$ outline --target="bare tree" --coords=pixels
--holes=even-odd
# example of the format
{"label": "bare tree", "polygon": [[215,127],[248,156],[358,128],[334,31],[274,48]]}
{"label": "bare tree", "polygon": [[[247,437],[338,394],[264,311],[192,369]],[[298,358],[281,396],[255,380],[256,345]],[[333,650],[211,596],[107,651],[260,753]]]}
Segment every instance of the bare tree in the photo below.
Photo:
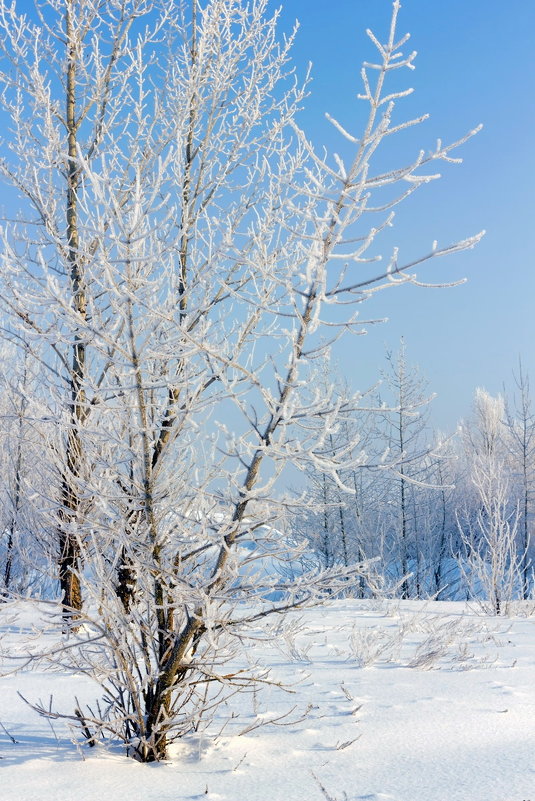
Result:
{"label": "bare tree", "polygon": [[387,410],[383,415],[383,435],[391,465],[383,480],[392,485],[389,508],[392,521],[394,540],[400,574],[402,578],[401,597],[407,599],[412,595],[409,581],[410,561],[415,568],[415,578],[414,595],[420,597],[420,564],[421,550],[419,542],[420,524],[418,517],[420,513],[416,497],[417,489],[430,485],[429,447],[424,438],[427,406],[433,396],[426,395],[426,383],[420,376],[417,368],[407,363],[405,343],[402,338],[397,356],[390,352],[387,354],[388,368],[383,374],[386,396],[382,394],[379,400]]}
{"label": "bare tree", "polygon": [[[16,397],[13,409],[6,410],[6,417],[11,423],[15,422],[16,433],[13,451],[13,469],[8,471],[8,475],[12,476],[6,499],[9,511],[5,531],[7,537],[3,575],[3,589],[4,597],[8,598],[11,587],[15,557],[18,550],[18,545],[23,491],[22,486],[24,469],[23,464],[25,416],[28,403],[27,392],[27,366],[25,358],[23,367],[22,384]],[[9,448],[9,440],[3,444]],[[14,400],[12,394],[10,400]]]}
{"label": "bare tree", "polygon": [[[304,560],[308,562],[315,558],[326,567],[337,564],[347,566],[372,560],[378,562],[377,534],[370,516],[371,497],[378,484],[376,469],[380,462],[375,435],[378,409],[366,407],[371,391],[354,406],[348,386],[325,364],[326,386],[332,386],[340,406],[344,410],[336,435],[330,432],[320,455],[327,458],[327,467],[324,472],[315,462],[306,471],[306,490],[300,505],[296,506],[293,525],[294,536],[303,538],[307,544]],[[369,589],[364,575],[359,575],[344,587],[344,594],[364,597]],[[334,476],[333,465],[338,465]]]}
{"label": "bare tree", "polygon": [[[423,262],[473,247],[479,236],[439,249],[405,265],[396,249],[377,270],[375,249],[382,229],[392,224],[395,205],[438,176],[427,169],[435,161],[452,161],[452,153],[468,136],[387,172],[376,166],[376,151],[397,133],[425,119],[393,122],[394,107],[410,90],[389,92],[385,84],[391,71],[412,68],[415,54],[402,55],[407,37],[396,38],[399,1],[394,2],[390,30],[383,44],[370,32],[379,60],[362,71],[367,114],[360,133],[331,122],[354,151],[350,161],[318,155],[294,120],[307,90],[295,81],[288,60],[292,37],[278,45],[275,17],[266,16],[266,1],[218,0],[161,4],[136,0],[103,6],[95,0],[57,1],[38,9],[39,22],[29,23],[3,5],[3,28],[25,82],[23,95],[3,107],[22,126],[12,150],[16,166],[3,168],[39,219],[5,224],[6,307],[36,344],[36,355],[57,379],[51,421],[64,440],[56,463],[67,481],[57,512],[60,529],[73,545],[66,572],[84,587],[85,607],[64,588],[64,603],[85,623],[78,643],[55,655],[87,670],[102,685],[107,706],[73,714],[91,740],[107,732],[123,739],[143,762],[164,759],[171,740],[186,733],[218,701],[211,688],[246,687],[258,674],[222,668],[234,648],[259,618],[310,602],[367,566],[320,570],[282,582],[269,566],[292,556],[279,532],[291,501],[281,491],[289,465],[302,471],[311,464],[338,482],[353,463],[353,443],[347,444],[347,460],[329,455],[330,439],[355,408],[356,398],[341,403],[315,376],[313,366],[335,337],[361,327],[356,308],[375,291],[391,284],[419,283],[411,270]],[[68,107],[66,120],[50,93],[66,79]],[[54,34],[57,15],[66,10],[63,36]],[[37,96],[42,126],[29,122]],[[82,99],[71,103],[77,75],[82,83]],[[16,91],[4,71],[5,98]],[[48,81],[49,63],[57,68],[56,81]],[[23,304],[22,282],[33,287]],[[81,553],[90,565],[82,572]]]}
{"label": "bare tree", "polygon": [[38,422],[40,410],[36,394],[37,381],[27,354],[4,344],[1,350],[3,368],[0,380],[0,470],[2,478],[0,489],[0,594],[5,600],[12,594],[38,593],[46,590],[51,581],[47,539],[44,535],[45,517],[40,499],[47,483],[45,459],[47,451],[42,435],[42,429]]}
{"label": "bare tree", "polygon": [[440,599],[454,596],[458,584],[456,562],[453,556],[453,546],[457,538],[458,533],[455,515],[455,491],[459,476],[459,461],[454,439],[439,434],[435,434],[428,459],[426,478],[431,486],[421,488],[419,502],[421,509],[420,526],[421,534],[420,541],[421,567],[427,594]]}
{"label": "bare tree", "polygon": [[533,578],[533,567],[531,557],[531,551],[533,519],[533,506],[535,487],[535,415],[532,409],[529,380],[519,360],[518,373],[513,376],[519,396],[515,398],[513,409],[506,401],[505,410],[505,418],[508,431],[508,442],[513,463],[512,467],[518,488],[520,509],[520,518],[519,523],[522,582],[522,595],[525,601],[530,596]]}
{"label": "bare tree", "polygon": [[501,396],[493,397],[479,387],[475,395],[473,419],[463,426],[464,445],[467,456],[468,476],[476,496],[458,513],[458,523],[464,547],[460,560],[460,566],[472,595],[483,599],[494,614],[506,614],[511,601],[519,596],[520,565],[521,561],[517,549],[517,535],[520,518],[519,506],[511,497],[511,476],[505,437],[506,433],[504,400]]}
{"label": "bare tree", "polygon": [[[128,125],[121,112],[129,97],[131,64],[129,35],[134,19],[150,10],[150,4],[137,0],[124,4],[111,4],[106,15],[101,13],[100,3],[90,1],[54,0],[49,3],[36,2],[34,16],[19,16],[14,5],[0,4],[0,97],[4,126],[13,132],[0,163],[0,172],[16,193],[21,206],[17,221],[7,220],[4,230],[4,264],[6,271],[3,289],[4,308],[19,326],[9,328],[9,338],[32,344],[33,356],[41,362],[55,402],[50,412],[54,418],[62,415],[62,440],[58,461],[60,491],[56,513],[57,555],[60,584],[66,617],[76,620],[82,605],[79,575],[83,555],[79,533],[84,513],[81,490],[85,467],[82,432],[95,399],[95,384],[88,376],[88,344],[93,317],[91,306],[96,298],[92,265],[99,258],[101,242],[96,236],[81,162],[96,163],[110,140],[119,141]],[[139,51],[151,40],[148,34],[137,41]]]}

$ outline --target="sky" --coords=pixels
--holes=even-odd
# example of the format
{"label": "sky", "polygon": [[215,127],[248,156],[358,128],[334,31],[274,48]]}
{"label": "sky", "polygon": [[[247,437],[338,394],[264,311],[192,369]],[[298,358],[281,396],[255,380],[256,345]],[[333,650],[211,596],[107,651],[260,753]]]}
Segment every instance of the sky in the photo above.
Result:
{"label": "sky", "polygon": [[[363,390],[375,382],[383,366],[385,349],[396,350],[403,335],[409,363],[417,364],[431,391],[438,394],[429,411],[433,426],[451,432],[461,417],[468,417],[475,388],[481,385],[493,394],[513,385],[512,374],[520,357],[535,389],[535,201],[535,101],[535,3],[524,0],[404,0],[399,17],[398,33],[412,33],[406,50],[417,50],[416,69],[404,78],[415,91],[407,103],[407,117],[427,112],[432,116],[408,137],[390,146],[413,155],[420,149],[431,150],[440,136],[444,142],[456,140],[481,122],[484,130],[462,147],[463,165],[441,165],[442,179],[423,188],[398,209],[395,230],[402,254],[427,253],[434,238],[443,246],[486,229],[486,236],[475,249],[423,267],[418,277],[425,281],[468,279],[465,285],[452,289],[421,289],[405,286],[377,295],[362,312],[389,318],[389,323],[371,328],[366,337],[351,337],[334,353],[340,369],[354,388]],[[325,145],[331,152],[339,146],[339,137],[325,119],[325,111],[356,131],[365,109],[355,98],[360,89],[360,62],[373,56],[373,48],[364,31],[370,27],[382,42],[387,38],[391,0],[287,0],[282,11],[281,28],[287,31],[296,18],[301,22],[293,57],[300,75],[312,61],[311,94],[299,121],[317,146]]]}

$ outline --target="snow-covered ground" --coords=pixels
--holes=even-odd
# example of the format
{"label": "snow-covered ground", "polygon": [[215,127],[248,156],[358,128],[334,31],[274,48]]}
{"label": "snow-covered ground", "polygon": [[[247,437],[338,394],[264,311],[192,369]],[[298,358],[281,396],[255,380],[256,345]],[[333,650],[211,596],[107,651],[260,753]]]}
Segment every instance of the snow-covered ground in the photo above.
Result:
{"label": "snow-covered ground", "polygon": [[[35,668],[0,678],[0,800],[5,801],[118,801],[135,798],[144,801],[319,801],[323,799],[363,801],[535,801],[535,615],[502,620],[486,618],[458,603],[338,601],[294,616],[293,630],[278,636],[278,646],[258,641],[254,654],[272,668],[270,678],[288,685],[290,693],[269,685],[255,693],[233,698],[218,714],[210,734],[192,736],[175,747],[171,762],[146,766],[125,757],[118,748],[76,746],[62,724],[41,719],[18,697],[17,690],[30,700],[39,700],[70,712],[74,707],[73,697],[92,698],[93,686],[88,678]],[[1,651],[11,653],[23,645],[35,610],[20,608],[17,622],[10,621],[12,608],[1,608]],[[274,724],[255,725],[290,713]]]}

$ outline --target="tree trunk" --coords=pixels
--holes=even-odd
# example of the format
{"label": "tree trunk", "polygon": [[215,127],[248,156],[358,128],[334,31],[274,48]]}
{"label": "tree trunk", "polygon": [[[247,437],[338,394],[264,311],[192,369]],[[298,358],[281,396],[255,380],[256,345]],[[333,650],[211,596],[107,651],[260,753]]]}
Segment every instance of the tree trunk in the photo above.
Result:
{"label": "tree trunk", "polygon": [[[79,618],[82,607],[82,596],[79,572],[82,560],[81,540],[76,529],[78,524],[80,500],[78,482],[81,474],[82,456],[82,446],[80,432],[86,413],[86,402],[84,386],[86,367],[86,347],[81,335],[76,332],[72,348],[72,364],[70,378],[70,425],[66,445],[66,468],[63,476],[61,500],[62,504],[59,531],[59,576],[65,619],[70,623]],[[70,277],[74,308],[81,323],[86,321],[86,290],[79,241],[78,206],[78,196],[80,185],[80,173],[78,165],[77,143],[78,125],[76,118],[76,95],[77,43],[72,16],[73,0],[67,0],[65,17],[67,53],[66,116],[68,143],[68,162],[66,215]]]}

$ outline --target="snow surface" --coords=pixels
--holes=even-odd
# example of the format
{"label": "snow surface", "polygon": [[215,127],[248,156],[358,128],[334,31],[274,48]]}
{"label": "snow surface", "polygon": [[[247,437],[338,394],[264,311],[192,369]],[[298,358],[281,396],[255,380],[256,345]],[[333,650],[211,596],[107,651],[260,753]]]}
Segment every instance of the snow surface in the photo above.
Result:
{"label": "snow surface", "polygon": [[[346,601],[336,601],[294,616],[289,633],[279,633],[277,645],[259,641],[252,650],[271,669],[270,679],[287,683],[290,693],[273,686],[231,699],[212,725],[212,733],[191,735],[174,748],[173,758],[165,764],[145,766],[125,757],[119,747],[75,745],[67,728],[57,721],[52,726],[23,703],[16,691],[31,700],[53,701],[54,707],[71,713],[75,694],[82,702],[95,697],[95,686],[84,676],[46,671],[41,667],[0,677],[0,746],[0,801],[102,801],[138,798],[147,801],[322,801],[522,801],[535,800],[535,615],[507,619],[485,618],[460,603]],[[0,644],[3,654],[24,650],[35,607],[20,607],[15,621],[12,607],[0,609]],[[255,725],[290,712],[277,724]],[[4,672],[12,668],[10,660],[4,659]]]}

